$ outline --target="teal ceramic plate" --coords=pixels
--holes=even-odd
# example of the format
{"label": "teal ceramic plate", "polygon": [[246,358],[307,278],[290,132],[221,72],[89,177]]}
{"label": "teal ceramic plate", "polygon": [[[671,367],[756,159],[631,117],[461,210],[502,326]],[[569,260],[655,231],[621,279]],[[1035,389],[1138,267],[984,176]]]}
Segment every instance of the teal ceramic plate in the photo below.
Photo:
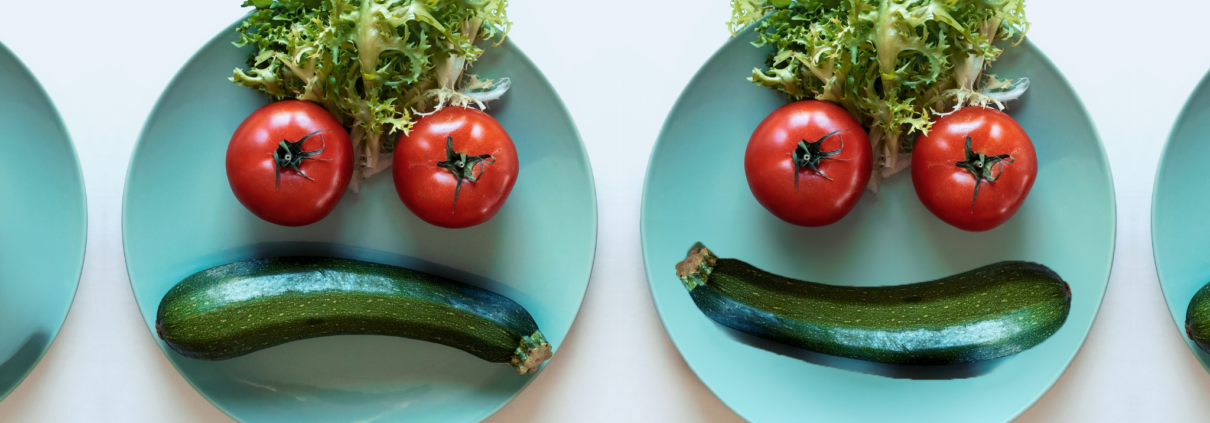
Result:
{"label": "teal ceramic plate", "polygon": [[1206,240],[1210,238],[1210,222],[1206,218],[1206,212],[1210,207],[1210,176],[1204,172],[1204,159],[1210,152],[1210,77],[1206,76],[1192,93],[1171,132],[1157,171],[1152,204],[1152,237],[1154,258],[1161,286],[1174,321],[1186,342],[1205,368],[1210,369],[1210,355],[1200,350],[1185,334],[1186,311],[1190,301],[1196,292],[1210,281],[1210,262],[1206,254]]}
{"label": "teal ceramic plate", "polygon": [[[175,77],[151,113],[131,162],[125,194],[123,224],[126,259],[133,290],[151,333],[160,298],[187,275],[213,266],[246,259],[288,255],[330,255],[405,266],[461,280],[507,296],[527,308],[558,353],[585,294],[595,249],[596,229],[595,191],[588,159],[571,117],[540,71],[510,42],[488,50],[473,71],[484,78],[511,77],[512,90],[488,111],[510,132],[522,163],[514,191],[497,216],[484,225],[464,230],[438,229],[418,219],[399,200],[389,173],[368,179],[359,195],[347,194],[333,214],[315,225],[289,229],[261,221],[241,206],[230,191],[225,172],[225,150],[233,132],[246,116],[267,102],[260,94],[227,81],[233,69],[244,65],[248,52],[232,46],[237,37],[233,25],[199,51]],[[514,397],[534,376],[519,376],[509,365],[487,363],[457,349],[418,341],[378,336],[342,336],[299,341],[226,361],[208,362],[187,359],[159,344],[176,368],[200,393],[233,418],[248,422],[365,422],[373,421],[462,422],[483,420]]]}
{"label": "teal ceramic plate", "polygon": [[[668,118],[653,153],[648,171],[641,215],[643,249],[652,297],[668,334],[695,373],[731,408],[751,422],[1006,422],[1022,412],[1056,381],[1082,345],[1102,300],[1111,267],[1115,237],[1115,206],[1110,170],[1096,132],[1079,99],[1055,67],[1029,42],[1007,51],[992,70],[1001,77],[1030,77],[1033,88],[1007,111],[1027,130],[1036,145],[1040,170],[1033,192],[1013,219],[993,231],[976,234],[954,229],[930,214],[918,200],[907,171],[884,182],[879,195],[866,194],[854,211],[839,223],[815,230],[785,224],[757,204],[747,186],[743,166],[744,149],[753,130],[766,115],[786,102],[780,95],[745,81],[753,68],[764,63],[768,51],[750,46],[756,34],[747,33],[728,42],[693,78]],[[1030,260],[1050,266],[1069,282],[1074,296],[1069,319],[1059,332],[1042,344],[1018,355],[976,365],[935,367],[886,366],[816,354],[753,338],[715,324],[697,309],[673,269],[698,240],[723,257],[739,258],[772,272],[803,279],[858,286],[902,284],[934,279],[1004,260]]]}
{"label": "teal ceramic plate", "polygon": [[30,71],[6,48],[0,45],[0,124],[5,134],[0,139],[0,212],[0,399],[11,392],[31,371],[46,351],[65,319],[74,297],[82,269],[87,235],[87,212],[84,183],[74,147],[55,107]]}

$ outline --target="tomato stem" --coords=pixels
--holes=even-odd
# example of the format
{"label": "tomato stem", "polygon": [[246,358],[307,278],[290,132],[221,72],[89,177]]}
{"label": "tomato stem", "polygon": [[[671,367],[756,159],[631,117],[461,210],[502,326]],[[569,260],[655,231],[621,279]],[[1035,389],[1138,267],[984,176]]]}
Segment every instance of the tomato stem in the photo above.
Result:
{"label": "tomato stem", "polygon": [[275,190],[278,190],[280,186],[280,174],[284,168],[293,168],[298,174],[311,181],[315,180],[304,173],[299,167],[303,160],[307,160],[330,161],[332,159],[318,159],[311,156],[321,154],[326,147],[326,140],[320,135],[322,144],[320,149],[312,151],[303,151],[303,143],[310,138],[328,129],[322,129],[311,133],[294,142],[286,140],[280,141],[278,149],[274,153],[273,157],[276,165],[275,186]]}
{"label": "tomato stem", "polygon": [[822,177],[830,181],[833,180],[817,168],[822,160],[850,161],[847,159],[839,159],[831,157],[842,152],[844,147],[844,140],[841,136],[841,148],[831,151],[822,151],[822,142],[831,137],[841,132],[847,132],[846,128],[832,132],[813,142],[809,142],[805,140],[799,142],[796,149],[791,153],[792,159],[795,165],[794,176],[794,182],[795,192],[798,188],[798,174],[802,169],[809,168]]}
{"label": "tomato stem", "polygon": [[[990,156],[981,153],[977,153],[972,150],[971,144],[972,140],[970,136],[966,136],[965,150],[966,160],[955,163],[957,166],[967,170],[973,175],[976,181],[974,193],[974,197],[972,201],[971,213],[974,214],[975,206],[980,186],[983,181],[994,182],[1002,175],[1004,166],[1015,162],[1011,155],[1005,154]],[[997,169],[993,177],[993,168]]]}
{"label": "tomato stem", "polygon": [[[473,182],[477,181],[482,175],[485,169],[486,165],[495,163],[495,158],[488,154],[473,156],[455,152],[452,146],[453,139],[450,135],[447,139],[447,160],[438,162],[437,165],[452,172],[457,179],[457,183],[454,202],[451,213],[455,211],[463,179]],[[477,164],[479,167],[479,171],[476,175],[474,171]]]}

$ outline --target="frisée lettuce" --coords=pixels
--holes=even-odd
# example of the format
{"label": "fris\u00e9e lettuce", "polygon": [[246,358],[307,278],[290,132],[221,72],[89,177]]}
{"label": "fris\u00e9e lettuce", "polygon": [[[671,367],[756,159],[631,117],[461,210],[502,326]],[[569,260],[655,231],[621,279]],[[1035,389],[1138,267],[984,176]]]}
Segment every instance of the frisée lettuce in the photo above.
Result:
{"label": "fris\u00e9e lettuce", "polygon": [[319,103],[350,129],[357,167],[349,188],[357,192],[363,180],[389,167],[397,133],[408,133],[415,119],[447,105],[483,107],[483,102],[499,98],[509,87],[507,78],[483,81],[463,73],[484,51],[474,43],[478,40],[502,42],[511,25],[506,16],[507,0],[246,0],[242,6],[256,8],[239,28],[238,47],[254,47],[245,69],[236,69],[231,81],[264,92],[273,101],[296,99]]}
{"label": "fris\u00e9e lettuce", "polygon": [[1007,39],[1014,46],[1022,41],[1030,25],[1024,15],[1024,0],[731,0],[733,14],[729,25],[733,35],[750,26],[760,35],[754,45],[774,48],[763,69],[754,69],[750,80],[783,93],[792,101],[815,99],[836,102],[867,127],[877,160],[869,188],[876,193],[880,180],[904,169],[910,164],[910,154],[917,136],[927,133],[934,118],[966,106],[1003,107],[1005,102],[1019,97],[1028,87],[1028,79],[1004,80],[982,73],[1003,51],[994,42]]}

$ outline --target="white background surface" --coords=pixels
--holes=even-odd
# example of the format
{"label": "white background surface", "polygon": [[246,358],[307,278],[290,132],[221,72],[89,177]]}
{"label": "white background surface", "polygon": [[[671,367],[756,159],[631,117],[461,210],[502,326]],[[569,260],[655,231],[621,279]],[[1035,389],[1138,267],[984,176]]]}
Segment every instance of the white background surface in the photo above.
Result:
{"label": "white background surface", "polygon": [[[488,422],[742,422],[693,375],[666,336],[651,304],[640,254],[639,205],[647,158],[666,113],[695,71],[726,40],[727,0],[652,0],[620,3],[579,0],[513,0],[508,11],[516,26],[510,37],[543,69],[574,115],[592,159],[600,203],[600,234],[595,270],[581,313],[563,347],[540,378]],[[191,388],[163,357],[140,317],[126,277],[120,231],[121,200],[127,163],[146,115],[177,69],[203,44],[245,13],[238,0],[206,1],[64,0],[52,2],[1,0],[0,40],[25,61],[56,103],[76,143],[87,183],[90,220],[88,251],[78,295],[61,333],[30,377],[0,405],[0,422],[230,422]],[[1030,0],[1027,13],[1034,26],[1029,36],[1063,71],[1084,101],[1100,131],[1112,165],[1118,201],[1118,233],[1116,257],[1107,296],[1087,343],[1057,385],[1016,421],[1027,422],[1210,421],[1210,379],[1185,346],[1168,313],[1156,279],[1150,244],[1150,201],[1155,170],[1164,141],[1184,101],[1210,65],[1210,53],[1201,47],[1210,2],[1195,0],[1103,1]]]}

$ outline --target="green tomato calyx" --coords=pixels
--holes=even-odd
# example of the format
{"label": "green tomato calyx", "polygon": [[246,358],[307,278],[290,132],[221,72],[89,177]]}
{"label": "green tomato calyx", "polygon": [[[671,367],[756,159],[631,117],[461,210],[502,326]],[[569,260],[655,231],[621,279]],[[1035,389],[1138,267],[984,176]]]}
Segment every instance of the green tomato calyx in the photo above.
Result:
{"label": "green tomato calyx", "polygon": [[983,181],[994,182],[1001,176],[1005,165],[1015,163],[1013,158],[1010,154],[1005,154],[990,156],[980,153],[974,152],[971,146],[972,139],[967,135],[965,145],[965,152],[966,160],[955,163],[957,166],[969,171],[976,180],[974,193],[974,197],[972,201],[971,213],[973,214],[980,186]]}
{"label": "green tomato calyx", "polygon": [[[457,184],[454,201],[451,213],[455,210],[462,183],[464,179],[470,182],[475,182],[481,177],[485,169],[486,165],[495,163],[495,158],[489,154],[470,156],[455,151],[452,145],[453,139],[451,135],[447,139],[447,160],[438,162],[438,166],[448,170],[457,178]],[[478,173],[474,172],[478,166]]]}
{"label": "green tomato calyx", "polygon": [[843,137],[840,138],[841,142],[841,148],[830,151],[822,151],[822,145],[823,141],[841,132],[848,132],[844,128],[828,134],[816,141],[810,142],[803,140],[798,143],[796,149],[791,153],[792,159],[795,165],[794,174],[794,182],[795,192],[798,188],[798,174],[803,169],[810,169],[822,177],[830,181],[833,180],[822,172],[818,167],[822,160],[826,160],[849,161],[849,159],[838,159],[831,156],[842,153],[844,146],[844,142]]}
{"label": "green tomato calyx", "polygon": [[282,170],[288,168],[292,169],[300,175],[309,180],[314,180],[299,168],[303,160],[307,160],[330,161],[332,159],[319,159],[312,157],[322,153],[326,147],[326,142],[320,134],[321,143],[323,142],[320,149],[312,151],[303,151],[303,143],[308,139],[328,129],[322,129],[311,133],[294,142],[286,140],[280,141],[279,146],[273,156],[276,165],[275,180],[275,190],[280,189],[280,177]]}

